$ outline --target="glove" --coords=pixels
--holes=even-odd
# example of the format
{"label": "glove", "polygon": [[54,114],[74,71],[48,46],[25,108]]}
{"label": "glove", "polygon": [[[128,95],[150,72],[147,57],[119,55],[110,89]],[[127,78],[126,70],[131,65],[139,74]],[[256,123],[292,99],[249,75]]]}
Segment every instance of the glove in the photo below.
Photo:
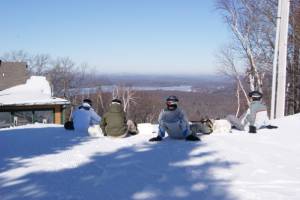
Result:
{"label": "glove", "polygon": [[158,137],[154,137],[149,140],[151,142],[162,141],[162,137],[160,136],[156,136]]}
{"label": "glove", "polygon": [[186,139],[188,141],[200,141],[202,140],[198,137],[194,135],[191,134],[187,136]]}
{"label": "glove", "polygon": [[277,126],[269,125],[265,127],[268,129],[274,129],[279,128]]}
{"label": "glove", "polygon": [[256,127],[254,126],[249,126],[249,133],[258,133],[256,131]]}

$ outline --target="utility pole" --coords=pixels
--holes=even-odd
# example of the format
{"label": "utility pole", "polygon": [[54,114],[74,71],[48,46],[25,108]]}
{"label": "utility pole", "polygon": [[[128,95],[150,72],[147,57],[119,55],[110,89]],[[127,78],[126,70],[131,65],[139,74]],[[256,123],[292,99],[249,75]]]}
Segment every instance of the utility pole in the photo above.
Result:
{"label": "utility pole", "polygon": [[272,93],[271,108],[271,119],[283,117],[285,113],[286,86],[286,77],[287,55],[288,32],[289,18],[289,14],[290,0],[278,0],[277,26],[276,29],[276,37],[274,53],[273,68]]}

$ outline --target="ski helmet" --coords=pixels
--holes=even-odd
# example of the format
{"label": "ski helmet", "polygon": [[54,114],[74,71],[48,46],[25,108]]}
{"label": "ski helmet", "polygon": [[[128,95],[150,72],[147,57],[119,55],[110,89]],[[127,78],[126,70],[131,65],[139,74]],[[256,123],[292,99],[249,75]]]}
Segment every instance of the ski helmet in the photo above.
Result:
{"label": "ski helmet", "polygon": [[173,95],[171,96],[169,96],[166,100],[166,104],[169,110],[175,110],[177,108],[177,104],[179,101],[177,97]]}
{"label": "ski helmet", "polygon": [[178,98],[176,96],[172,95],[170,96],[165,100],[168,102],[179,102]]}

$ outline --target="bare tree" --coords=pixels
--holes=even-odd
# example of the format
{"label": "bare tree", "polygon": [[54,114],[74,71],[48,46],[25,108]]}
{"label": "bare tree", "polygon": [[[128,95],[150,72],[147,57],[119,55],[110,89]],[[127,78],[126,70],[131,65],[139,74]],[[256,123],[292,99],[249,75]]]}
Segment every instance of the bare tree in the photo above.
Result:
{"label": "bare tree", "polygon": [[104,96],[100,86],[95,88],[95,93],[92,95],[91,96],[92,101],[96,103],[92,105],[94,106],[94,108],[97,112],[98,113],[104,113],[106,108],[105,107],[106,102],[105,101],[103,97]]}
{"label": "bare tree", "polygon": [[38,54],[32,57],[30,65],[31,65],[31,70],[34,75],[44,75],[51,67],[51,59],[50,55],[46,54]]}
{"label": "bare tree", "polygon": [[288,54],[288,58],[287,77],[288,75],[287,82],[288,85],[287,90],[287,103],[286,110],[288,114],[292,114],[300,112],[300,56],[300,0],[295,0],[290,2],[290,28],[289,33]]}
{"label": "bare tree", "polygon": [[118,86],[114,88],[112,94],[113,98],[118,98],[122,100],[124,108],[124,112],[130,111],[129,110],[131,104],[136,104],[136,102],[135,91],[130,87],[120,86]]}
{"label": "bare tree", "polygon": [[239,83],[237,83],[236,95],[237,99],[237,106],[238,104],[235,116],[238,117],[239,115],[241,105],[240,98],[240,91],[241,89]]}
{"label": "bare tree", "polygon": [[29,54],[23,50],[17,50],[15,51],[7,52],[3,54],[0,58],[0,59],[4,61],[19,62],[29,62],[31,58]]}
{"label": "bare tree", "polygon": [[[263,82],[269,87],[264,87],[265,93],[270,93],[270,87],[274,49],[276,20],[278,5],[278,0],[216,0],[216,6],[222,14],[226,22],[230,28],[234,36],[234,42],[237,52],[240,52],[245,61],[247,68],[246,73],[251,89],[261,88]],[[300,33],[299,29],[300,25],[300,0],[290,1],[290,11],[288,49],[287,66],[286,114],[291,114],[300,112],[300,62]]]}
{"label": "bare tree", "polygon": [[241,91],[248,105],[249,105],[250,102],[248,96],[241,79],[242,75],[238,70],[238,68],[235,59],[236,56],[232,46],[228,45],[230,46],[223,47],[217,55],[216,54],[219,65],[219,71],[223,74],[229,77],[235,81],[236,83],[236,91],[237,103],[236,116],[240,115],[239,114],[240,109],[241,105],[240,92]]}
{"label": "bare tree", "polygon": [[44,75],[45,72],[51,68],[50,63],[51,65],[51,57],[47,54],[38,54],[33,56],[26,52],[22,50],[15,50],[17,51],[13,51],[5,53],[0,57],[1,60],[13,62],[26,62],[28,67],[29,73],[29,74],[34,75]]}
{"label": "bare tree", "polygon": [[[265,42],[263,35],[267,35],[269,39],[267,42],[271,41],[270,36],[270,29],[266,29],[265,22],[267,18],[262,11],[263,6],[267,2],[264,0],[217,0],[216,6],[218,10],[220,10],[223,16],[225,21],[228,25],[234,35],[236,48],[238,49],[242,57],[245,58],[245,63],[247,67],[246,74],[248,78],[250,86],[250,90],[257,90],[262,91],[263,83],[263,78],[265,67],[270,65],[270,56],[272,52],[265,51]],[[260,67],[257,67],[259,63]]]}
{"label": "bare tree", "polygon": [[32,58],[28,53],[23,50],[15,50],[13,51],[7,52],[0,56],[0,60],[7,62],[25,62],[27,65],[28,67],[28,71],[30,75],[32,72],[31,66]]}
{"label": "bare tree", "polygon": [[53,68],[48,71],[47,74],[50,81],[53,86],[53,88],[55,95],[62,96],[66,97],[69,96],[69,89],[74,87],[72,86],[75,85],[76,81],[75,76],[75,64],[70,58],[66,57],[64,58],[59,58],[53,62]]}

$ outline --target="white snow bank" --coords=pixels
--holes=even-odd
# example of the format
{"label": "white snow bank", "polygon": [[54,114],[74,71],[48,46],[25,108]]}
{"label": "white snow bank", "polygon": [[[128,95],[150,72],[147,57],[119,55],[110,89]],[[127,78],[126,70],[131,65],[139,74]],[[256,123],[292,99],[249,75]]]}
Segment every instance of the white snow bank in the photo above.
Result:
{"label": "white snow bank", "polygon": [[51,94],[51,88],[49,83],[44,76],[31,76],[26,82],[25,84],[18,85],[7,89],[2,92],[5,93],[28,93],[26,92],[35,93],[44,94],[49,96],[50,98]]}
{"label": "white snow bank", "polygon": [[15,86],[2,91],[0,91],[0,105],[31,105],[54,104],[66,104],[70,103],[66,100],[61,98],[52,97],[50,84],[49,83],[44,76],[31,76],[26,82],[25,84]]}
{"label": "white snow bank", "polygon": [[0,130],[0,194],[1,200],[33,199],[129,199],[164,199],[243,200],[258,200],[265,199],[280,200],[284,199],[293,200],[300,200],[300,144],[299,123],[300,115],[293,115],[272,122],[280,128],[271,130],[265,129],[259,130],[257,134],[250,134],[240,131],[224,134],[214,134],[202,137],[202,142],[189,142],[178,140],[165,139],[158,143],[149,143],[148,139],[156,135],[156,125],[146,124],[139,124],[140,135],[126,138],[113,138],[107,137],[93,138],[78,136],[72,131],[65,131],[62,126],[37,124],[14,128]]}

